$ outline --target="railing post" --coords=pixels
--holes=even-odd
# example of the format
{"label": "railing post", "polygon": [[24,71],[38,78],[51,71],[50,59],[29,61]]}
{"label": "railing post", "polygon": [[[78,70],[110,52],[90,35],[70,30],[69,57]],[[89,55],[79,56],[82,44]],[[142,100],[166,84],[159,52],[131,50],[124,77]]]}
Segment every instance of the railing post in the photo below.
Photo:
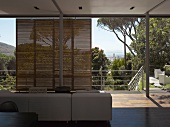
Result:
{"label": "railing post", "polygon": [[103,85],[102,81],[103,83],[102,78],[102,71],[101,74],[101,91],[102,89],[102,83]]}
{"label": "railing post", "polygon": [[[105,86],[105,78],[103,81],[103,87],[106,87]],[[105,88],[101,88],[103,89]]]}
{"label": "railing post", "polygon": [[142,90],[144,90],[144,70],[142,68]]}

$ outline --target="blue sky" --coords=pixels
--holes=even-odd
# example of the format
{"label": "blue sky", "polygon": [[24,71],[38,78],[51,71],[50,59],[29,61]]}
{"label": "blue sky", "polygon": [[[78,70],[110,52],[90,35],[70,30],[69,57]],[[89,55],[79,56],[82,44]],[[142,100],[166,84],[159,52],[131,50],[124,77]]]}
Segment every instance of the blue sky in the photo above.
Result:
{"label": "blue sky", "polygon": [[16,22],[14,18],[13,19],[11,18],[0,18],[0,42],[6,43],[11,45],[16,46],[16,24],[15,26]]}
{"label": "blue sky", "polygon": [[[114,34],[114,33],[109,32],[98,27],[97,26],[97,18],[93,18],[95,19],[92,19],[92,47],[100,47],[98,48],[103,49],[107,56],[112,56],[114,52],[117,55],[121,55],[123,52],[123,47],[124,47],[122,43],[120,42],[119,41]],[[16,46],[16,20],[13,18],[0,18],[0,42],[3,42],[11,45]]]}
{"label": "blue sky", "polygon": [[[93,18],[92,21],[92,47],[100,47],[98,48],[103,49],[107,56],[113,56],[113,52],[114,53],[117,55],[121,55],[123,54],[124,46],[117,38],[114,34],[114,33],[101,29],[103,28],[97,27],[97,18]],[[127,41],[128,45],[130,42],[130,41],[128,38]],[[120,37],[120,34],[119,35]]]}

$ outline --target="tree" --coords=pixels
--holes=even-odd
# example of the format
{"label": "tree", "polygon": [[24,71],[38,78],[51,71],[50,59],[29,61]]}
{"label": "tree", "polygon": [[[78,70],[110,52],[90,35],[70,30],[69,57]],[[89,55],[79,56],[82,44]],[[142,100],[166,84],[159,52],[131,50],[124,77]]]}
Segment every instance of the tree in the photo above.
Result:
{"label": "tree", "polygon": [[[120,69],[124,70],[125,69],[124,62],[124,58],[115,58],[113,62],[112,61],[111,70],[113,70],[112,73],[113,79],[117,80],[115,79],[121,79],[121,77],[118,77],[122,75],[119,73],[122,73],[116,70],[122,70]],[[114,71],[115,70],[117,71]]]}
{"label": "tree", "polygon": [[[149,39],[150,45],[150,70],[151,74],[153,73],[153,69],[156,68],[163,68],[163,67],[165,64],[170,62],[170,35],[170,19],[168,18],[150,18],[150,35]],[[145,27],[146,22],[145,18],[143,18],[140,20],[140,24],[136,27],[137,34],[133,36],[138,39],[135,40],[137,41],[133,41],[131,44],[131,48],[132,47],[134,51],[137,55],[136,59],[138,59],[136,65],[138,66],[145,63],[145,53],[146,47],[145,49],[146,37],[145,33],[146,29]]]}
{"label": "tree", "polygon": [[[133,69],[132,68],[132,62],[133,56],[129,53],[126,54],[127,58],[126,56],[127,66],[126,64],[127,69],[125,69],[124,61],[126,59],[122,58],[115,58],[113,62],[111,64],[111,71],[112,69],[111,75],[113,79],[114,89],[121,90],[127,90],[127,86],[128,80],[129,82],[132,77],[133,76],[134,76],[132,72],[133,71],[127,71]],[[123,70],[127,70],[125,71]]]}
{"label": "tree", "polygon": [[8,60],[8,56],[4,55],[5,54],[0,54],[0,70],[2,70],[6,69],[5,66]]}
{"label": "tree", "polygon": [[98,47],[94,47],[96,48],[92,48],[92,70],[100,70],[102,67],[102,70],[108,70],[108,66],[110,62],[109,60],[104,53],[104,50],[101,49],[100,51]]}
{"label": "tree", "polygon": [[15,56],[9,56],[4,54],[0,54],[0,70],[6,70],[7,68],[8,62]]}
{"label": "tree", "polygon": [[[97,26],[99,26],[101,28],[110,32],[113,32],[116,36],[120,42],[124,44],[124,55],[125,61],[124,65],[126,65],[126,46],[134,57],[135,55],[135,54],[132,49],[126,42],[127,37],[128,37],[132,40],[130,41],[135,41],[137,38],[134,36],[132,35],[135,34],[136,36],[136,28],[139,24],[140,22],[139,18],[135,18],[123,17],[124,18],[118,17],[120,18],[100,18],[99,17]],[[119,33],[121,33],[121,36],[118,34]],[[121,37],[122,36],[123,36],[123,40]]]}
{"label": "tree", "polygon": [[129,53],[127,53],[126,56],[127,56],[126,59],[127,63],[126,64],[126,69],[128,70],[132,70],[133,66],[132,68],[133,62],[132,61],[134,57]]}
{"label": "tree", "polygon": [[14,71],[16,67],[16,66],[15,62],[16,64],[15,57],[13,56],[9,56],[4,54],[0,54],[0,68],[1,72],[0,70],[0,76],[3,76],[1,77],[0,78],[1,82],[0,80],[0,85],[3,85],[1,84],[6,82],[3,82],[7,79],[9,82],[8,77],[6,77],[9,72],[5,71],[8,69],[8,70],[13,68]]}
{"label": "tree", "polygon": [[[99,80],[98,82],[99,78],[97,77],[100,77],[101,75],[105,77],[104,78],[105,79],[106,79],[105,75],[106,76],[108,68],[108,66],[110,63],[110,61],[109,61],[104,53],[104,50],[101,49],[100,51],[98,47],[94,47],[96,48],[92,48],[92,70],[98,70],[96,71],[95,71],[92,73],[94,77],[93,77],[92,81],[93,79],[93,84],[99,85],[100,84],[101,84]],[[103,79],[103,78],[101,77],[100,81],[101,80]],[[105,70],[104,72],[101,70]]]}
{"label": "tree", "polygon": [[15,71],[9,71],[12,70],[16,70],[16,58],[14,56],[12,57],[11,58],[6,65],[7,69],[8,71],[9,69],[8,74],[10,74],[11,76],[15,76],[16,75]]}

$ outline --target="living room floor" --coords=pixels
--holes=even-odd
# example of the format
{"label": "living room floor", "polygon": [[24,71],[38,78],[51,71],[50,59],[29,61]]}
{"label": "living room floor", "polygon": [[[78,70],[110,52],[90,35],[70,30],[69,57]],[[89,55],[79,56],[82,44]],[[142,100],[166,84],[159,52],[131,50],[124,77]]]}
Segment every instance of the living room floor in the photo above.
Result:
{"label": "living room floor", "polygon": [[144,93],[130,93],[132,94],[125,93],[121,93],[119,94],[112,94],[112,120],[110,121],[84,121],[54,122],[40,122],[38,123],[38,127],[169,127],[170,125],[170,93],[165,94],[159,93],[151,93],[149,98],[146,97]]}

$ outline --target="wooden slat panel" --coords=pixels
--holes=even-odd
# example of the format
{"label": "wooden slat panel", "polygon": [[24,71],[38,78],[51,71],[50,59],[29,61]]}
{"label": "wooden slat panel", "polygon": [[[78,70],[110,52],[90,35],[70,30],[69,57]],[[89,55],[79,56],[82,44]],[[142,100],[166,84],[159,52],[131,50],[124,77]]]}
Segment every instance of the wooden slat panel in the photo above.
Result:
{"label": "wooden slat panel", "polygon": [[91,89],[91,83],[92,85],[91,76],[91,20],[75,20],[74,23],[75,23],[74,26],[75,37],[74,38],[74,88],[77,89]]}
{"label": "wooden slat panel", "polygon": [[20,85],[21,86],[26,88],[34,85],[34,72],[33,74],[34,66],[34,45],[33,36],[31,36],[33,31],[34,23],[32,20],[17,20],[17,49],[16,53],[17,59],[16,58],[17,67],[17,74],[16,78],[17,78],[16,88],[19,89],[20,89]]}
{"label": "wooden slat panel", "polygon": [[[38,20],[40,19],[27,20],[17,19],[17,80],[17,88],[27,88],[31,86],[42,86],[50,88],[54,88],[54,86],[59,86],[59,20]],[[64,85],[72,87],[72,85],[79,89],[84,88],[91,88],[91,20],[82,20],[64,19],[63,40],[63,78]]]}
{"label": "wooden slat panel", "polygon": [[45,87],[50,86],[52,89],[53,83],[53,21],[51,20],[37,20],[35,21],[36,37],[36,86],[43,86]]}

